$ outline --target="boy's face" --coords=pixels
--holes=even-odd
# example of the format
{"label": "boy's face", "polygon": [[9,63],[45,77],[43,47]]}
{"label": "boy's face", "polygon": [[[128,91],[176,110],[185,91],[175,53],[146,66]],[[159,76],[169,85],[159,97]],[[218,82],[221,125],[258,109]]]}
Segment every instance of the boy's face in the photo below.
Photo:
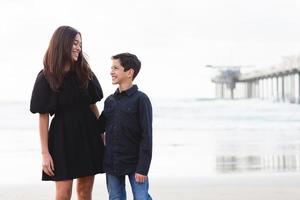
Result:
{"label": "boy's face", "polygon": [[112,84],[121,84],[132,80],[133,72],[133,70],[131,69],[124,71],[124,67],[120,64],[120,60],[118,59],[113,59],[112,62],[111,72],[110,72],[112,79]]}

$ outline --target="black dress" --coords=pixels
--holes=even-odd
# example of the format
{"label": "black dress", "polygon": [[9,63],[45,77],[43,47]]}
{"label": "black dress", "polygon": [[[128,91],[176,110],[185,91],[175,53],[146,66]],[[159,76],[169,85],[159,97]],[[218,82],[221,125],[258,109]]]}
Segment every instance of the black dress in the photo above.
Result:
{"label": "black dress", "polygon": [[49,151],[52,157],[54,164],[55,174],[52,178],[43,172],[42,176],[42,180],[52,180],[54,181],[76,179],[75,178],[94,175],[98,173],[103,173],[103,165],[102,167],[104,146],[100,134],[100,129],[95,115],[91,110],[89,106],[102,99],[103,95],[101,87],[94,73],[86,89],[81,89],[75,72],[68,72],[65,77],[62,85],[58,92],[54,92],[51,88],[44,75],[42,70],[38,75],[33,90],[30,105],[30,111],[33,113],[48,113],[53,116],[48,133],[48,141]]}

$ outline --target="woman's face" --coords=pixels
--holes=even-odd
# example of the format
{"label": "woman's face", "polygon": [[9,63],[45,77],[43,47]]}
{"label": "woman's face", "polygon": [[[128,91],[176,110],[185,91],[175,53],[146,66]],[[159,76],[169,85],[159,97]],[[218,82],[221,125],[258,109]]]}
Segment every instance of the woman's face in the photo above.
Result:
{"label": "woman's face", "polygon": [[81,38],[80,34],[77,34],[73,42],[71,56],[73,62],[77,61],[78,59],[79,54],[81,51],[81,44],[82,46]]}

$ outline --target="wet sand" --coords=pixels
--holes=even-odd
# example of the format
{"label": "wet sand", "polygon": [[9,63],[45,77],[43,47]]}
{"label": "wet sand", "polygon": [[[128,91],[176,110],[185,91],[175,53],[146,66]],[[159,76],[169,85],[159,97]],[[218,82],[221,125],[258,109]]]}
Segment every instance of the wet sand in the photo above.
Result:
{"label": "wet sand", "polygon": [[[211,177],[187,178],[189,179],[179,178],[156,178],[151,180],[150,185],[150,192],[153,199],[160,200],[181,200],[185,199],[194,200],[296,200],[300,195],[300,174],[275,174],[261,175],[257,174],[247,175],[219,175]],[[18,183],[3,185],[0,186],[0,199],[11,200],[27,199],[36,200],[45,200],[54,199],[54,184],[51,182],[35,182],[37,183],[19,184]],[[96,178],[93,195],[93,199],[108,199],[105,183],[104,175],[101,175]],[[132,199],[131,192],[127,183],[128,199]],[[76,200],[76,194],[74,189],[72,199]]]}

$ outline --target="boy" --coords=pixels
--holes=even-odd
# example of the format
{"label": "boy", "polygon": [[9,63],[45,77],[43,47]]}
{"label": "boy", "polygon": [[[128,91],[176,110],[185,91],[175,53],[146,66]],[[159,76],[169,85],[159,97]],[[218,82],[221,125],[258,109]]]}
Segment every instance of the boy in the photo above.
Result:
{"label": "boy", "polygon": [[150,200],[152,199],[148,192],[149,184],[147,175],[149,170],[152,154],[152,108],[150,100],[145,94],[138,90],[137,86],[132,84],[141,67],[141,63],[135,55],[128,53],[122,53],[112,57],[111,75],[113,84],[118,84],[118,89],[105,100],[103,112],[100,119],[100,123],[104,123],[105,131],[105,138],[106,148],[104,158],[104,167],[106,174],[107,187],[110,200],[126,200],[125,181],[126,174],[129,178],[133,194],[135,200]]}

